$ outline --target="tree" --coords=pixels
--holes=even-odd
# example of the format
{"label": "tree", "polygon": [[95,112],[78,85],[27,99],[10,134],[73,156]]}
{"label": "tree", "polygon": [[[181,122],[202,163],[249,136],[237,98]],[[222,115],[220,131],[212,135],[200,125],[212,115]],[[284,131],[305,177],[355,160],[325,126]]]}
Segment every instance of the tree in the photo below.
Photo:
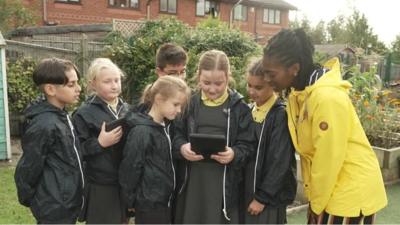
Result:
{"label": "tree", "polygon": [[316,25],[316,27],[311,29],[310,35],[311,39],[314,44],[323,44],[327,43],[327,33],[325,25],[325,22],[321,21]]}
{"label": "tree", "polygon": [[395,63],[400,64],[400,34],[398,35],[397,35],[395,40],[396,41],[392,42],[391,53],[392,51],[393,61]]}
{"label": "tree", "polygon": [[311,26],[310,22],[307,17],[302,17],[304,18],[300,21],[297,19],[289,23],[289,27],[292,29],[303,28],[305,32],[309,35],[311,39],[314,44],[323,44],[327,41],[325,24],[322,20],[317,24],[315,28]]}
{"label": "tree", "polygon": [[34,16],[32,12],[28,9],[23,6],[22,1],[6,0],[0,0],[0,30],[3,32],[8,32],[9,30],[28,25],[30,25],[34,24]]}
{"label": "tree", "polygon": [[303,28],[305,32],[309,34],[310,33],[312,29],[311,24],[307,17],[303,17],[303,19],[301,21],[296,18],[295,20],[290,22],[289,25],[290,28],[292,29]]}
{"label": "tree", "polygon": [[384,44],[378,40],[377,34],[374,34],[372,28],[369,26],[368,21],[364,14],[360,14],[356,9],[352,16],[347,19],[346,30],[347,34],[347,43],[351,44],[352,46],[359,47],[366,50],[366,54],[371,54],[371,50],[378,53],[382,54],[386,52],[386,48]]}
{"label": "tree", "polygon": [[345,19],[343,15],[341,15],[332,20],[327,24],[327,29],[328,43],[338,43],[336,44],[346,43],[347,39],[347,33],[345,25]]}
{"label": "tree", "polygon": [[290,28],[294,29],[302,27],[309,36],[310,36],[313,43],[316,44],[324,44],[328,43],[333,44],[347,44],[353,47],[361,48],[365,50],[367,55],[375,52],[381,55],[387,53],[387,48],[383,42],[379,41],[378,37],[371,28],[365,15],[356,10],[355,9],[350,17],[345,17],[341,15],[330,21],[327,25],[322,21],[321,21],[314,27],[310,25],[310,21],[305,16],[301,21],[297,19],[289,23]]}

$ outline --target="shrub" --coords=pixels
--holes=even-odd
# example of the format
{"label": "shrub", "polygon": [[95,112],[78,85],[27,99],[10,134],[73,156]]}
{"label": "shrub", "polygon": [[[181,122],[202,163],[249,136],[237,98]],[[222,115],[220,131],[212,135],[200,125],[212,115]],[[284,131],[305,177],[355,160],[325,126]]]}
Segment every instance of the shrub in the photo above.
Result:
{"label": "shrub", "polygon": [[9,108],[10,112],[21,113],[32,100],[36,99],[40,92],[39,91],[34,84],[32,78],[32,74],[36,64],[35,62],[29,59],[21,59],[12,64],[10,61],[7,65],[7,73],[8,95]]}
{"label": "shrub", "polygon": [[208,19],[201,23],[196,28],[191,28],[176,19],[170,18],[165,20],[147,21],[140,30],[136,34],[129,38],[124,38],[115,33],[110,35],[108,39],[110,44],[106,51],[106,56],[111,58],[126,74],[126,78],[123,89],[123,97],[128,101],[139,98],[143,89],[148,83],[152,82],[156,79],[155,68],[155,55],[158,47],[167,42],[172,42],[182,46],[188,52],[189,60],[187,66],[187,80],[190,81],[196,71],[199,56],[202,52],[213,49],[223,50],[231,60],[232,74],[238,85],[236,88],[244,94],[244,85],[242,77],[250,57],[261,53],[261,49],[248,35],[238,30],[229,30],[226,24],[214,19]]}

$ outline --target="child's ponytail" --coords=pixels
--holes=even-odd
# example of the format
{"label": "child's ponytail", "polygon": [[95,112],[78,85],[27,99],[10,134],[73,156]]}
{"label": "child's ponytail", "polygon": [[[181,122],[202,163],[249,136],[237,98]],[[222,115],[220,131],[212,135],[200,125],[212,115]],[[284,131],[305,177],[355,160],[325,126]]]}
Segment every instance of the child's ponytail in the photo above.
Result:
{"label": "child's ponytail", "polygon": [[152,106],[154,102],[155,98],[157,94],[161,95],[163,98],[167,99],[176,95],[178,91],[179,92],[183,93],[187,98],[188,100],[190,93],[190,89],[187,85],[185,81],[179,78],[172,76],[163,76],[159,78],[155,81],[155,82],[146,86],[144,90],[141,98],[141,102],[147,105]]}
{"label": "child's ponytail", "polygon": [[150,83],[152,84],[148,84],[145,88],[142,95],[141,99],[141,103],[143,103],[147,105],[151,105],[154,98],[154,94],[152,92],[152,88],[154,83]]}

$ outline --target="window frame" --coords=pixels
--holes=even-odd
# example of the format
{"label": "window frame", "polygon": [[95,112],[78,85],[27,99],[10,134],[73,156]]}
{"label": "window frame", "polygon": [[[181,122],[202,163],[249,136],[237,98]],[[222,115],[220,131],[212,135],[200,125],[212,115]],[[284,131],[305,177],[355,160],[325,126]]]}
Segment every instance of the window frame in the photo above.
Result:
{"label": "window frame", "polygon": [[77,4],[81,5],[81,0],[54,0],[55,3],[70,4]]}
{"label": "window frame", "polygon": [[[234,11],[233,14],[233,20],[240,21],[247,21],[248,17],[248,9],[247,5],[242,5],[240,4],[236,6],[233,11]],[[236,17],[236,7],[240,7],[239,6],[241,7],[241,16],[245,15],[245,18],[240,18],[241,19],[237,18]],[[245,14],[244,14],[243,13],[243,8],[247,9],[245,10]]]}
{"label": "window frame", "polygon": [[[131,1],[133,0],[125,0],[128,2],[128,6],[127,7],[123,7],[116,5],[111,5],[110,2],[112,0],[108,0],[108,7],[110,8],[117,9],[132,10],[136,10],[140,9],[140,0],[136,0],[137,2],[137,7],[131,7]],[[113,0],[114,2],[118,0]]]}
{"label": "window frame", "polygon": [[[135,0],[138,2],[137,7],[133,7],[129,6],[131,5],[131,1],[133,0],[125,0],[128,1],[128,7],[123,7],[115,5],[111,5],[110,2],[112,0],[108,0],[108,4],[107,2],[109,8],[117,9],[121,9],[136,10],[140,9],[140,0]],[[118,0],[113,0],[114,2]]]}
{"label": "window frame", "polygon": [[[280,25],[282,22],[282,11],[279,9],[267,8],[263,8],[263,13],[262,22],[265,24]],[[270,12],[273,12],[273,21],[270,20]],[[278,20],[277,18],[277,11],[279,14]],[[267,15],[267,20],[265,20],[266,18]]]}
{"label": "window frame", "polygon": [[[160,0],[159,3],[159,11],[160,13],[171,14],[177,14],[178,10],[178,0]],[[169,2],[171,1],[175,1],[175,12],[170,12],[169,9]],[[166,3],[167,10],[166,11],[162,10],[161,9],[161,1],[166,1],[167,5]]]}
{"label": "window frame", "polygon": [[[202,0],[203,2],[203,10],[204,14],[202,14],[202,15],[198,13],[198,4],[200,1],[201,0],[196,0],[195,15],[199,17],[204,17],[209,15],[214,16],[212,17],[218,17],[219,13],[219,8],[220,6],[218,1],[214,0]],[[213,5],[215,6],[216,14],[215,16],[213,15],[211,15],[211,5]],[[206,12],[207,2],[209,7],[208,12]]]}

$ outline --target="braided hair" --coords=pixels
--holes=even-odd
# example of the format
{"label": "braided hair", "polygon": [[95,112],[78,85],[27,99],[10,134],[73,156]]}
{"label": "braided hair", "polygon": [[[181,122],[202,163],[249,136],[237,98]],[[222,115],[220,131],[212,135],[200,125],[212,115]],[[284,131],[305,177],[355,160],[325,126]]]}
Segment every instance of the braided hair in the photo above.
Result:
{"label": "braided hair", "polygon": [[303,90],[307,86],[309,78],[313,70],[319,67],[319,65],[314,64],[313,59],[314,47],[310,39],[306,34],[302,28],[292,30],[284,29],[270,39],[268,43],[265,47],[263,51],[265,57],[273,58],[276,62],[287,68],[297,63],[300,65],[300,69],[292,84],[293,87],[298,90]]}

